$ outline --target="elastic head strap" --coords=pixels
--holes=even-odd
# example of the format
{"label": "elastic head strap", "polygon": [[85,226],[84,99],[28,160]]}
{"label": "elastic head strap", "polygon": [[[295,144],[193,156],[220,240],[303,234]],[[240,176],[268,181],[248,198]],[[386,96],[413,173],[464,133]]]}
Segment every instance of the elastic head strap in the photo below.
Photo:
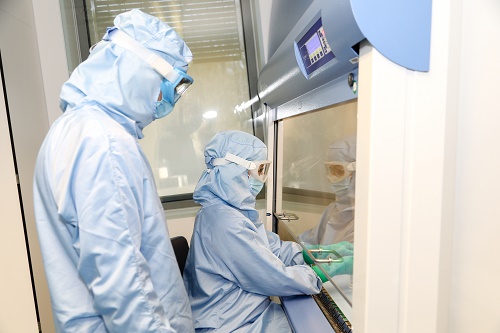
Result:
{"label": "elastic head strap", "polygon": [[249,170],[253,170],[256,169],[256,164],[252,162],[230,153],[227,153],[225,157],[223,158],[216,158],[212,160],[212,164],[213,166],[224,165],[228,164],[232,162],[242,166]]}
{"label": "elastic head strap", "polygon": [[169,81],[173,83],[179,78],[179,75],[169,63],[153,52],[149,50],[124,32],[118,29],[114,29],[108,33],[109,39],[118,45],[133,53],[146,62],[159,74],[164,77]]}

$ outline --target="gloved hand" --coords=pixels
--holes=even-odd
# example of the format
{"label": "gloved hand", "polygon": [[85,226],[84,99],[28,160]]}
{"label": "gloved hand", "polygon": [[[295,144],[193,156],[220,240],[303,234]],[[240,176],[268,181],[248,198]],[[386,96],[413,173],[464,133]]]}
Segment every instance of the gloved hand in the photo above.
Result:
{"label": "gloved hand", "polygon": [[[348,256],[353,256],[353,244],[346,241],[341,242],[327,245],[321,245],[303,244],[307,250],[315,250],[320,249],[325,252],[313,252],[311,253],[315,258],[320,259],[325,259],[329,257],[333,259],[337,259],[337,256],[333,253],[331,253],[332,250],[337,252],[341,257]],[[313,262],[307,253],[303,250],[303,255],[305,262],[309,264],[313,264]]]}
{"label": "gloved hand", "polygon": [[[342,257],[347,256],[353,256],[353,251],[354,247],[352,243],[346,241],[342,241],[342,242],[326,245],[320,245],[321,249],[326,251],[333,250],[340,254]],[[325,257],[328,257],[329,253],[328,254],[327,252]],[[324,255],[326,254],[321,254]]]}
{"label": "gloved hand", "polygon": [[343,257],[343,261],[341,262],[326,263],[322,263],[315,265],[310,266],[320,278],[323,283],[327,281],[328,279],[324,273],[318,266],[318,265],[325,270],[328,276],[332,277],[337,275],[348,274],[353,274],[353,256],[347,256]]}

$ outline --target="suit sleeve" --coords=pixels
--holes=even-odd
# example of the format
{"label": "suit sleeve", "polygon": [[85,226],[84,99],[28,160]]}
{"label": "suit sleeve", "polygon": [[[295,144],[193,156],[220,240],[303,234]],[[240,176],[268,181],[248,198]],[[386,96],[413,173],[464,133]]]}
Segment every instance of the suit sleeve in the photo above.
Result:
{"label": "suit sleeve", "polygon": [[301,265],[305,264],[302,253],[302,249],[300,245],[294,242],[290,241],[282,241],[278,235],[270,231],[266,231],[268,240],[272,251],[286,266]]}
{"label": "suit sleeve", "polygon": [[266,242],[261,239],[252,222],[235,214],[227,225],[225,231],[218,237],[217,244],[211,243],[212,255],[217,256],[219,261],[223,262],[232,275],[230,278],[244,290],[268,296],[286,296],[304,294],[317,294],[321,287],[321,281],[310,267],[306,265],[298,265],[288,266],[268,248]]}

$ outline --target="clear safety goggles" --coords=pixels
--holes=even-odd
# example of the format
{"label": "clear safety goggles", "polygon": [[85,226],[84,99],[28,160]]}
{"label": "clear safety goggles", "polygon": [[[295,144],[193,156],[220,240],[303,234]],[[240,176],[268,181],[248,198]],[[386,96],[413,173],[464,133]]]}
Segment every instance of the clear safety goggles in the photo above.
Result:
{"label": "clear safety goggles", "polygon": [[[119,29],[116,29],[108,32],[109,39],[118,45],[135,54],[146,62],[159,74],[168,81],[168,85],[173,87],[171,95],[174,96],[168,96],[169,101],[175,103],[186,91],[190,87],[194,81],[188,74],[172,66],[165,60],[156,54],[140,44],[140,43]],[[161,94],[165,94],[163,90]],[[91,50],[95,47],[93,46]]]}
{"label": "clear safety goggles", "polygon": [[[161,89],[163,98],[165,98],[174,105],[191,85],[193,83],[193,79],[185,73],[175,68],[173,69],[178,72],[179,75],[175,82],[171,82],[166,79],[162,80]],[[170,89],[171,86],[174,89]]]}
{"label": "clear safety goggles", "polygon": [[332,161],[330,162],[324,162],[326,171],[327,177],[331,183],[337,183],[341,181],[350,176],[351,176],[352,172],[356,170],[356,162],[350,162]]}
{"label": "clear safety goggles", "polygon": [[255,179],[260,181],[264,183],[267,179],[268,174],[270,167],[271,161],[267,160],[257,161],[249,161],[233,154],[227,153],[224,158],[216,158],[212,160],[212,165],[216,166],[221,165],[225,165],[231,163],[235,163],[242,166],[248,170],[249,170],[249,175]]}

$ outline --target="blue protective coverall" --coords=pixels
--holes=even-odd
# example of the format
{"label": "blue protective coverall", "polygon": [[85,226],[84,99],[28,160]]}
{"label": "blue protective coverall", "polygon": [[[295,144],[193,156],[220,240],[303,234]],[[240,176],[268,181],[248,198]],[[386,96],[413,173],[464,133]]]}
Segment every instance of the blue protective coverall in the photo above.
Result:
{"label": "blue protective coverall", "polygon": [[[323,213],[318,224],[313,228],[304,232],[298,238],[303,242],[313,244],[329,245],[343,241],[354,242],[354,229],[355,221],[354,217],[355,207],[355,192],[356,174],[354,171],[351,176],[345,179],[342,185],[331,184],[333,193],[335,193],[335,201],[329,204]],[[356,161],[356,136],[349,136],[330,145],[327,155],[330,162],[346,162],[348,163]]]}
{"label": "blue protective coverall", "polygon": [[[45,269],[50,291],[56,330],[64,333],[123,332],[193,332],[194,328],[188,299],[171,244],[163,209],[157,193],[151,168],[138,143],[143,127],[151,123],[160,88],[161,77],[143,60],[111,42],[106,42],[95,48],[88,59],[77,67],[61,91],[61,107],[64,113],[52,126],[40,150],[36,166],[34,182],[34,195],[37,226]],[[153,17],[136,10],[116,16],[115,26],[134,38],[174,66],[185,71],[192,56],[190,50],[172,28]]]}
{"label": "blue protective coverall", "polygon": [[284,242],[274,233],[266,231],[255,208],[255,197],[250,193],[248,173],[245,168],[234,163],[214,167],[211,163],[214,158],[222,158],[228,152],[248,160],[265,160],[267,156],[267,148],[260,140],[249,134],[237,131],[227,131],[216,134],[205,149],[205,160],[208,170],[203,173],[194,192],[194,200],[203,206],[197,215],[189,253],[184,273],[184,280],[190,300],[197,332],[273,332],[280,333],[292,331],[281,307],[270,300],[269,296],[283,296],[318,293],[321,287],[321,281],[311,268],[304,263],[300,246],[293,242]]}

